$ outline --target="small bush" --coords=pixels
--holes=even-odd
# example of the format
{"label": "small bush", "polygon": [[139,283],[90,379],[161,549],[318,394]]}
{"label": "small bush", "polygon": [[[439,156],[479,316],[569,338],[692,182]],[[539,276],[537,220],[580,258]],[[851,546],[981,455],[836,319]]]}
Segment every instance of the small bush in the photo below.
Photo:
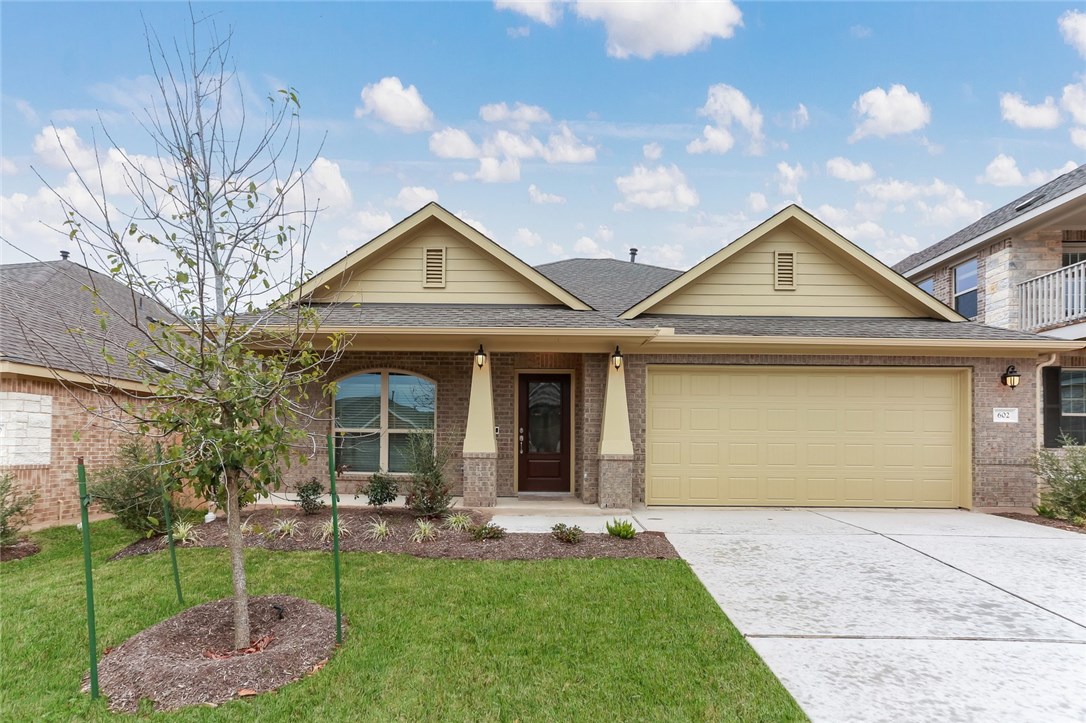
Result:
{"label": "small bush", "polygon": [[[311,531],[311,536],[323,542],[328,542],[332,540],[334,535],[334,529],[333,520],[330,518],[320,524]],[[339,538],[343,538],[351,536],[353,532],[345,521],[341,520],[339,526]]]}
{"label": "small bush", "polygon": [[369,539],[375,541],[382,541],[393,536],[393,530],[388,521],[376,516],[367,525],[366,530],[366,534]]}
{"label": "small bush", "polygon": [[461,513],[452,514],[445,517],[444,525],[446,529],[457,531],[465,531],[469,530],[473,523],[471,516],[469,514],[461,512]]}
{"label": "small bush", "polygon": [[252,522],[251,517],[244,520],[240,527],[241,533],[244,535],[262,535],[265,531],[263,526],[258,522]]}
{"label": "small bush", "polygon": [[1044,481],[1037,512],[1041,515],[1069,521],[1081,517],[1086,517],[1086,447],[1078,445],[1077,441],[1064,435],[1059,442],[1063,445],[1063,450],[1040,449],[1035,459],[1035,471]]}
{"label": "small bush", "polygon": [[410,488],[405,504],[417,514],[429,517],[439,517],[445,515],[452,507],[452,496],[450,488],[444,477],[444,468],[448,459],[448,450],[444,448],[436,449],[433,434],[426,432],[414,432],[409,437],[408,456],[411,473]]}
{"label": "small bush", "polygon": [[275,521],[272,526],[270,533],[284,539],[293,538],[300,533],[304,525],[300,521],[295,518],[282,518]]}
{"label": "small bush", "polygon": [[299,506],[304,513],[308,515],[314,514],[320,511],[325,504],[322,498],[324,491],[323,486],[314,475],[308,482],[299,486],[296,491]]}
{"label": "small bush", "polygon": [[606,523],[606,529],[609,535],[622,539],[631,539],[635,537],[636,533],[636,528],[630,520],[613,518],[613,520]]}
{"label": "small bush", "polygon": [[[163,503],[161,469],[155,460],[152,450],[140,440],[134,439],[121,444],[112,464],[97,471],[92,476],[89,494],[106,511],[113,514],[120,525],[144,538],[166,533]],[[171,520],[180,518],[171,501],[167,501],[170,506]]]}
{"label": "small bush", "polygon": [[412,535],[411,540],[417,543],[421,543],[434,540],[437,536],[437,526],[433,521],[425,519],[420,519],[416,521],[416,528]]}
{"label": "small bush", "polygon": [[506,532],[504,528],[495,524],[489,522],[480,525],[476,525],[469,528],[469,532],[474,540],[479,541],[495,539],[500,539],[504,537]]}
{"label": "small bush", "polygon": [[195,545],[201,540],[201,536],[197,529],[197,524],[186,520],[180,520],[174,523],[172,530],[174,541],[179,544],[186,545]]}
{"label": "small bush", "polygon": [[36,494],[19,495],[14,488],[14,479],[11,474],[0,475],[0,546],[10,545],[17,541],[19,533],[28,520],[31,509],[37,498]]}
{"label": "small bush", "polygon": [[366,496],[370,504],[379,512],[381,507],[395,501],[398,493],[398,484],[396,478],[384,472],[379,472],[372,474],[368,483],[360,492]]}
{"label": "small bush", "polygon": [[583,529],[576,525],[568,526],[563,523],[557,523],[552,528],[551,533],[554,538],[564,543],[571,544],[577,544],[583,539]]}

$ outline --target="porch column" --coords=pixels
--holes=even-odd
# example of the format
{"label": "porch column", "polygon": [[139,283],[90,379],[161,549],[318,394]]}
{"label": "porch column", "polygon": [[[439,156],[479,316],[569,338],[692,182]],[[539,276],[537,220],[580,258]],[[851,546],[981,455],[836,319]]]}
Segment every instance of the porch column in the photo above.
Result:
{"label": "porch column", "polygon": [[599,506],[603,508],[630,508],[633,502],[632,483],[633,451],[623,365],[616,369],[609,359],[602,418],[599,451]]}
{"label": "porch column", "polygon": [[472,377],[465,434],[462,453],[464,468],[464,483],[463,504],[469,507],[487,507],[496,505],[497,489],[497,447],[494,432],[495,428],[493,394],[489,358],[481,367],[472,359]]}

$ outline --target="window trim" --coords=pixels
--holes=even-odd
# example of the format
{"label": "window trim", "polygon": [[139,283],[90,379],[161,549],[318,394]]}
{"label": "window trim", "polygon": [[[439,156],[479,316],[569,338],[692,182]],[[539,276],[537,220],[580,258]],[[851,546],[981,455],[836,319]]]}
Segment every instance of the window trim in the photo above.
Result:
{"label": "window trim", "polygon": [[[389,462],[389,434],[418,432],[418,428],[393,428],[388,426],[389,378],[392,373],[419,378],[432,384],[434,388],[434,419],[432,431],[435,446],[438,426],[438,382],[429,376],[413,371],[398,368],[382,367],[355,371],[340,377],[336,380],[337,385],[346,379],[369,374],[380,374],[380,415],[378,428],[336,427],[336,404],[338,393],[332,397],[332,411],[330,423],[332,431],[333,439],[337,441],[340,434],[378,434],[379,446],[379,454],[378,458],[379,470],[345,470],[344,475],[371,475],[379,471],[383,472],[388,470]],[[408,475],[410,472],[388,472],[393,475]],[[332,449],[337,450],[339,445],[334,445]]]}
{"label": "window trim", "polygon": [[[977,309],[977,313],[973,316],[967,318],[974,319],[979,318],[979,257],[975,256],[951,267],[952,299],[952,308],[960,313],[957,304],[959,297],[972,293],[977,293],[978,300]],[[966,289],[958,289],[958,283],[957,270],[972,262],[976,267],[975,277],[976,281],[974,286]]]}

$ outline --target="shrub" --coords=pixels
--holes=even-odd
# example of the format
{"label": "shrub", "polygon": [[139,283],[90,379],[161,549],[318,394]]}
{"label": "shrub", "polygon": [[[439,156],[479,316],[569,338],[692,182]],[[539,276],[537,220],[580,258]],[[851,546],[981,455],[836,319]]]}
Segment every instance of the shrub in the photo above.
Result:
{"label": "shrub", "polygon": [[376,516],[367,524],[366,533],[370,540],[377,541],[382,541],[393,536],[393,530],[388,521]]}
{"label": "shrub", "polygon": [[1075,518],[1086,517],[1086,447],[1081,446],[1072,438],[1065,436],[1059,441],[1063,446],[1062,450],[1040,449],[1035,459],[1035,470],[1045,483],[1040,495],[1040,504],[1037,508],[1038,514],[1071,521]]}
{"label": "shrub", "polygon": [[282,518],[275,521],[272,526],[271,533],[281,538],[293,538],[301,532],[304,524],[295,518]]}
{"label": "shrub", "polygon": [[398,491],[398,483],[393,476],[383,472],[376,472],[370,478],[368,484],[359,491],[366,496],[370,504],[379,512],[380,507],[395,501]]}
{"label": "shrub", "polygon": [[[113,514],[122,526],[142,537],[149,537],[166,532],[163,503],[161,470],[155,461],[153,451],[139,439],[132,439],[121,444],[112,464],[93,473],[89,494],[106,511]],[[168,500],[172,520],[179,517],[172,501]]]}
{"label": "shrub", "polygon": [[32,507],[37,498],[36,494],[19,495],[14,488],[14,479],[11,474],[0,475],[0,546],[6,546],[15,543],[19,533],[27,521]]}
{"label": "shrub", "polygon": [[583,529],[576,525],[568,526],[563,523],[557,523],[552,528],[551,533],[554,538],[564,543],[571,544],[577,544],[583,539]]}
{"label": "shrub", "polygon": [[252,522],[250,517],[243,521],[240,528],[243,535],[262,535],[265,531],[263,526],[258,522]]}
{"label": "shrub", "polygon": [[606,529],[609,535],[623,539],[631,539],[635,537],[636,533],[636,529],[633,523],[629,520],[625,519],[613,518],[613,520],[606,523]]}
{"label": "shrub", "polygon": [[504,537],[506,532],[504,528],[490,522],[470,527],[469,532],[474,540],[479,541],[494,539],[500,539]]}
{"label": "shrub", "polygon": [[448,459],[448,449],[435,447],[433,434],[426,432],[414,432],[409,436],[408,457],[410,472],[410,488],[405,504],[417,514],[429,517],[439,517],[448,512],[452,505],[452,496],[449,486],[444,478],[444,468]]}
{"label": "shrub", "polygon": [[466,513],[460,513],[452,514],[445,517],[444,525],[447,529],[455,531],[466,531],[470,529],[473,523],[472,518]]}
{"label": "shrub", "polygon": [[[310,535],[324,543],[333,540],[334,530],[333,520],[329,518],[313,529]],[[339,526],[339,535],[341,539],[347,537],[351,536],[353,532],[345,521],[341,520]]]}
{"label": "shrub", "polygon": [[172,530],[174,539],[176,543],[181,544],[193,545],[197,543],[201,540],[201,536],[198,531],[195,523],[185,520],[180,520],[174,523]]}
{"label": "shrub", "polygon": [[325,504],[321,498],[325,492],[323,486],[314,475],[308,482],[299,486],[296,491],[298,499],[298,503],[304,513],[308,515],[318,513]]}
{"label": "shrub", "polygon": [[411,540],[417,543],[422,543],[436,539],[437,533],[437,527],[433,521],[425,519],[420,519],[416,521],[416,528],[412,535]]}

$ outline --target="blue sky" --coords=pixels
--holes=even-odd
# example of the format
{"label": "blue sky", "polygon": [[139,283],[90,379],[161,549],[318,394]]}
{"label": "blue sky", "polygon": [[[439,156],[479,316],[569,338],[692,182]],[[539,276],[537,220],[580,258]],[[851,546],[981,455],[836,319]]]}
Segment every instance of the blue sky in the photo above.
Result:
{"label": "blue sky", "polygon": [[[288,84],[301,93],[305,141],[312,150],[325,140],[310,182],[321,191],[322,206],[311,263],[321,268],[433,198],[532,264],[573,256],[626,255],[630,246],[641,248],[640,261],[686,268],[794,201],[888,263],[934,242],[1083,160],[1086,153],[1086,14],[1066,3],[714,3],[665,8],[652,3],[529,3],[501,0],[497,3],[196,3],[195,10],[234,30],[233,52],[251,103]],[[117,144],[133,154],[152,151],[133,114],[143,106],[149,69],[142,33],[144,20],[165,38],[186,32],[188,7],[178,3],[4,3],[0,7],[2,26],[2,255],[5,263],[32,257],[54,258],[67,242],[42,224],[58,222],[57,211],[34,172],[61,186],[67,174],[57,161],[56,138],[78,151],[95,140],[106,150],[98,113]]]}

